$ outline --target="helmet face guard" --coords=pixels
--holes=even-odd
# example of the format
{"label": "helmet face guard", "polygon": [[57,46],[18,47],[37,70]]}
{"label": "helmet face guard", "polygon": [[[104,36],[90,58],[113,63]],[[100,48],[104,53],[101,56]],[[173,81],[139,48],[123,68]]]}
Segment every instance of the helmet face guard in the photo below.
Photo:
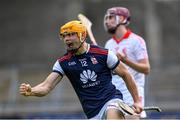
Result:
{"label": "helmet face guard", "polygon": [[67,23],[60,28],[59,35],[61,39],[62,39],[66,38],[64,37],[68,35],[69,36],[76,34],[77,34],[78,37],[80,42],[76,48],[68,49],[66,50],[69,52],[76,53],[82,45],[84,42],[86,37],[87,31],[86,33],[86,28],[80,21],[74,20],[75,21],[71,21]]}
{"label": "helmet face guard", "polygon": [[[117,15],[113,14],[106,13],[104,17],[104,28],[106,32],[107,30],[110,34],[114,34],[116,30],[116,29],[118,26],[119,23],[120,25],[119,18]],[[108,19],[112,17],[115,17],[116,25],[116,26],[111,28],[107,28],[106,21]]]}
{"label": "helmet face guard", "polygon": [[[119,25],[126,25],[127,26],[129,24],[130,20],[130,13],[128,9],[123,7],[114,7],[109,9],[108,9],[104,17],[104,27],[106,31],[109,31],[106,25],[106,20],[111,17],[115,17],[116,23],[116,27],[112,28],[113,30],[114,28],[114,32],[116,30]],[[119,16],[123,16],[125,18],[123,22],[120,23],[119,18]]]}

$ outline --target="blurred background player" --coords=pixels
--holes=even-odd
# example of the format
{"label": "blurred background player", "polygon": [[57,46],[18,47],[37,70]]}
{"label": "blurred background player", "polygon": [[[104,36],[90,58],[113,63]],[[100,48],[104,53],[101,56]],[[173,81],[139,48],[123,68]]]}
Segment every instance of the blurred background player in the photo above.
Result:
{"label": "blurred background player", "polygon": [[138,93],[137,87],[133,79],[126,68],[120,63],[117,57],[114,53],[109,50],[101,48],[100,47],[88,44],[85,40],[86,38],[86,29],[84,25],[82,25],[80,21],[71,21],[63,25],[60,29],[60,36],[62,40],[63,40],[65,44],[67,49],[67,53],[63,56],[58,59],[54,64],[52,73],[41,83],[33,87],[32,88],[29,84],[23,83],[20,86],[20,94],[27,96],[39,96],[39,97],[47,95],[60,81],[65,74],[70,81],[79,99],[83,109],[88,119],[123,119],[126,112],[121,109],[118,104],[122,102],[122,95],[120,91],[115,88],[111,81],[112,77],[111,70],[114,70],[116,74],[120,75],[126,83],[128,89],[133,97],[134,102],[133,104],[136,113],[141,113],[142,109]]}
{"label": "blurred background player", "polygon": [[[124,63],[130,73],[134,78],[138,87],[139,94],[140,94],[141,103],[144,107],[145,101],[144,95],[145,75],[149,74],[150,68],[150,63],[149,65],[148,55],[147,51],[146,44],[143,38],[138,35],[134,33],[128,28],[126,27],[129,25],[130,21],[130,13],[128,9],[124,7],[113,7],[108,9],[105,15],[104,20],[104,25],[105,29],[108,33],[112,34],[112,38],[107,41],[105,45],[105,48],[112,50],[113,52],[117,54],[118,58]],[[114,73],[112,81],[113,83],[116,87],[118,89],[122,92],[124,102],[128,104],[128,105],[132,105],[133,101],[132,97],[128,91],[122,78],[115,74]],[[141,114],[141,118],[146,117],[146,113],[143,111]]]}

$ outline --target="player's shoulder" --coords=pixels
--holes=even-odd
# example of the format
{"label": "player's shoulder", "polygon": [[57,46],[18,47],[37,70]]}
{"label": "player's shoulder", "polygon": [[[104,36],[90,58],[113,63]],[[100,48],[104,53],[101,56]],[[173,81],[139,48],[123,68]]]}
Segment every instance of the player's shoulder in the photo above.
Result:
{"label": "player's shoulder", "polygon": [[131,38],[133,42],[134,40],[134,43],[138,43],[145,44],[145,41],[143,37],[135,33],[132,33],[130,36],[130,40]]}
{"label": "player's shoulder", "polygon": [[111,38],[107,40],[105,44],[106,45],[113,43],[114,43],[114,42],[113,38]]}
{"label": "player's shoulder", "polygon": [[72,56],[72,54],[67,52],[68,53],[66,53],[60,57],[58,59],[59,62],[68,61]]}
{"label": "player's shoulder", "polygon": [[90,45],[89,53],[99,54],[103,55],[107,55],[108,53],[108,49],[104,48],[100,46],[94,45]]}

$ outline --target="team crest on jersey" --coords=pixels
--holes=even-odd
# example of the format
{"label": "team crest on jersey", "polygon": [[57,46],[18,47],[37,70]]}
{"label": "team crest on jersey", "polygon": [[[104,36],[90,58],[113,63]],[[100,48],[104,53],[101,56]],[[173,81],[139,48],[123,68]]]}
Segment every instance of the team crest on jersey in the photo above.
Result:
{"label": "team crest on jersey", "polygon": [[91,60],[93,64],[97,64],[98,62],[96,58],[95,57],[91,57]]}
{"label": "team crest on jersey", "polygon": [[97,76],[95,72],[88,69],[89,70],[84,70],[80,75],[80,79],[84,84],[88,82],[88,80],[95,81],[96,81]]}

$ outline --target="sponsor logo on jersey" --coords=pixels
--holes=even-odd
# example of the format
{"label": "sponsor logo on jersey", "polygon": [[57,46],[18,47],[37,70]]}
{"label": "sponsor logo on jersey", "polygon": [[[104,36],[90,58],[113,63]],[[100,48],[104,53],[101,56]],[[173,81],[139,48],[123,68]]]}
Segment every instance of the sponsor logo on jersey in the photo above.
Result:
{"label": "sponsor logo on jersey", "polygon": [[95,86],[100,84],[100,81],[94,81],[96,82],[86,84],[81,87],[86,88],[87,88]]}
{"label": "sponsor logo on jersey", "polygon": [[[88,69],[89,70],[84,70],[80,75],[80,79],[83,83],[84,85],[81,87],[86,88],[93,86],[97,86],[96,85],[100,84],[100,81],[96,81],[97,76],[95,72]],[[88,81],[91,81],[91,83],[88,83]]]}
{"label": "sponsor logo on jersey", "polygon": [[68,62],[68,65],[71,66],[76,64],[76,62],[74,61],[72,62]]}
{"label": "sponsor logo on jersey", "polygon": [[84,70],[80,75],[80,79],[84,84],[88,82],[88,80],[95,81],[96,81],[97,76],[95,72],[88,69],[89,70]]}

